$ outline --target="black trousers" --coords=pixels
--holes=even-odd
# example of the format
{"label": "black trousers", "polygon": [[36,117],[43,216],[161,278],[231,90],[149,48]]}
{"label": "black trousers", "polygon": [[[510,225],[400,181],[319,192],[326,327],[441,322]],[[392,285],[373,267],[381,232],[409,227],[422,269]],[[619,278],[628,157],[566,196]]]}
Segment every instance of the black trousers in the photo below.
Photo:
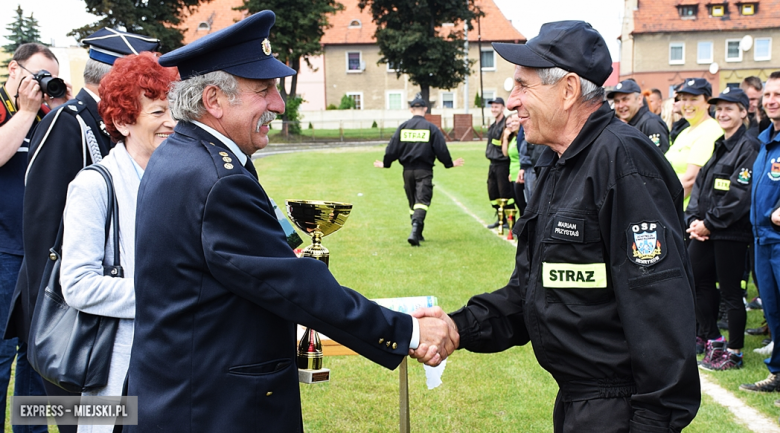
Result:
{"label": "black trousers", "polygon": [[405,169],[403,172],[404,188],[409,204],[409,208],[411,212],[420,209],[427,211],[431,203],[433,190],[433,185],[432,181],[433,175],[433,171],[424,169]]}
{"label": "black trousers", "polygon": [[525,195],[525,184],[521,183],[511,182],[514,190],[514,196],[517,202],[515,202],[520,214],[517,218],[523,214],[527,205]]}
{"label": "black trousers", "polygon": [[513,208],[515,203],[515,196],[514,189],[509,180],[509,162],[491,162],[489,168],[487,183],[488,195],[492,205],[496,210],[499,207],[496,200],[500,198],[510,199],[506,207]]}
{"label": "black trousers", "polygon": [[[722,336],[717,326],[717,320],[721,298],[726,306],[729,329],[729,336],[728,347],[732,349],[742,349],[744,345],[744,335],[746,323],[746,313],[742,298],[741,280],[744,275],[748,242],[717,240],[703,241],[691,240],[688,246],[688,251],[691,262],[694,277],[696,297],[696,317],[699,328],[699,336],[707,340],[713,340]],[[717,281],[720,290],[716,288]]]}

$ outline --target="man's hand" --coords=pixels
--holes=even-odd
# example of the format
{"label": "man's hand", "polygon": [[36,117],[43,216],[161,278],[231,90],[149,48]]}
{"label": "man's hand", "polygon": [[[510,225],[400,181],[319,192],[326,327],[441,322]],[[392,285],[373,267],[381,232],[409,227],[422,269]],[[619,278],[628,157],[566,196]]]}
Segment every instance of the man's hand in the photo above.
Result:
{"label": "man's hand", "polygon": [[379,160],[375,160],[374,164],[373,162],[374,167],[380,168],[384,168],[384,166],[383,162]]}
{"label": "man's hand", "polygon": [[464,165],[464,160],[461,156],[461,158],[459,158],[454,161],[453,162],[453,167],[459,167]]}
{"label": "man's hand", "polygon": [[777,209],[772,212],[772,213],[770,218],[772,223],[776,225],[780,225],[780,208]]}
{"label": "man's hand", "polygon": [[524,169],[520,169],[518,173],[518,177],[517,178],[516,183],[524,183],[525,174],[525,170]]}
{"label": "man's hand", "polygon": [[43,94],[37,81],[30,76],[26,76],[21,82],[18,91],[18,96],[16,102],[18,111],[36,114],[40,109],[43,102]]}
{"label": "man's hand", "polygon": [[420,344],[416,350],[410,350],[410,356],[427,365],[436,366],[445,359],[458,348],[459,342],[459,335],[457,327],[450,317],[439,307],[417,309],[412,315],[419,320],[420,330]]}
{"label": "man's hand", "polygon": [[710,232],[701,220],[694,220],[686,231],[686,232],[690,234],[691,239],[701,241],[705,241],[709,239]]}

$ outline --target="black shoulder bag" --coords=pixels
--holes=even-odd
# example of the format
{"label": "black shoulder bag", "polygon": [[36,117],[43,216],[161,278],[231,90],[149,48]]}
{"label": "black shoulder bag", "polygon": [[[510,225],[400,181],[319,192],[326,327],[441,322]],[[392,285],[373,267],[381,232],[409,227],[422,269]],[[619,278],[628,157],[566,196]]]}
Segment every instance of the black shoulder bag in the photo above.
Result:
{"label": "black shoulder bag", "polygon": [[[33,369],[46,380],[70,392],[78,393],[107,386],[109,370],[119,319],[85,313],[69,306],[64,300],[60,283],[61,252],[63,235],[63,224],[61,223],[55,244],[50,250],[49,260],[46,265],[32,319],[28,351],[28,359]],[[112,177],[106,168],[97,163],[84,169],[99,171],[106,181],[108,193],[108,205],[106,223],[106,241],[113,220],[113,266],[104,266],[104,276],[123,278],[123,270],[120,265],[118,204],[115,196]]]}

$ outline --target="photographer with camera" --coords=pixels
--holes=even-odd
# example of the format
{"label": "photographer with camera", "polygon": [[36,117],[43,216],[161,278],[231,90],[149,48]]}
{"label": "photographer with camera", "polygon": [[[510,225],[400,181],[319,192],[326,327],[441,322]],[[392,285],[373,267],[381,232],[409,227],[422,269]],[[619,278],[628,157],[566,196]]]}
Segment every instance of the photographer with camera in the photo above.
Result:
{"label": "photographer with camera", "polygon": [[[5,323],[9,310],[23,256],[22,232],[24,181],[30,139],[37,124],[50,110],[66,102],[70,97],[70,86],[57,77],[60,65],[51,50],[41,44],[29,43],[18,46],[8,66],[8,79],[0,91],[0,186],[0,275],[0,323]],[[6,397],[6,391],[10,378],[12,364],[18,348],[20,354],[16,369],[15,395],[28,395],[43,394],[43,384],[41,379],[30,367],[26,360],[26,345],[16,339],[0,341],[0,423],[4,422]],[[23,431],[46,431],[46,426],[15,426],[13,431],[18,432],[21,428],[32,429]]]}

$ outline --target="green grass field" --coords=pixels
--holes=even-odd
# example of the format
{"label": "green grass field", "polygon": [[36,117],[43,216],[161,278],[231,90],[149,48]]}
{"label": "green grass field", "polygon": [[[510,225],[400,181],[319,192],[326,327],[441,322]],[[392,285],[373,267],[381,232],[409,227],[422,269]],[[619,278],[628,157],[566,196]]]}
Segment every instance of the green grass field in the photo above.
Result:
{"label": "green grass field", "polygon": [[[483,143],[450,144],[453,157],[465,157],[466,166],[447,170],[438,165],[434,173],[435,192],[425,229],[426,242],[419,248],[411,248],[406,241],[410,228],[408,210],[402,187],[400,164],[388,169],[373,168],[372,161],[383,158],[384,146],[316,151],[271,156],[255,161],[265,191],[281,206],[286,198],[352,202],[353,210],[343,229],[323,240],[331,253],[330,268],[339,281],[371,298],[434,295],[447,312],[461,307],[473,295],[503,287],[513,269],[514,247],[490,232],[454,202],[450,195],[487,223],[494,217],[486,192],[487,163]],[[552,409],[557,387],[550,375],[538,366],[530,345],[495,354],[480,354],[458,351],[449,358],[441,387],[428,391],[422,366],[412,359],[409,365],[409,378],[412,431],[452,433],[495,432],[552,432]],[[398,432],[398,371],[389,371],[357,356],[326,357],[324,365],[332,370],[330,383],[301,386],[303,418],[307,432]],[[745,368],[735,372],[705,373],[749,405],[775,420],[780,411],[771,404],[780,394],[762,395],[736,392],[737,385],[765,378],[768,372],[752,349],[759,346],[759,337],[746,337]],[[686,432],[746,433],[752,431],[736,421],[731,412],[705,395],[698,415]],[[760,312],[749,312],[749,327],[759,325]],[[11,431],[7,417],[5,432]]]}

